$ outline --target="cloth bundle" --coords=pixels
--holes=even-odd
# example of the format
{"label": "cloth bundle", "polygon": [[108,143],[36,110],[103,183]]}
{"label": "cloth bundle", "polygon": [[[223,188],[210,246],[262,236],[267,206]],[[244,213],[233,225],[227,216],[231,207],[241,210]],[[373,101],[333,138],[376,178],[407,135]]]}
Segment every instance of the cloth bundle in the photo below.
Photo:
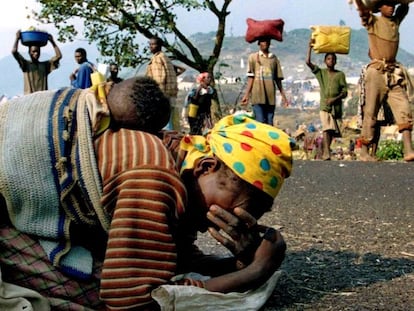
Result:
{"label": "cloth bundle", "polygon": [[255,20],[251,18],[246,18],[247,26],[247,31],[245,36],[245,40],[249,43],[256,41],[261,38],[268,38],[273,39],[279,41],[283,41],[283,32],[284,22],[282,19],[264,20],[258,21],[260,20]]}
{"label": "cloth bundle", "polygon": [[[284,271],[278,270],[261,286],[257,289],[244,292],[234,292],[226,293],[212,292],[205,289],[193,286],[169,285],[163,285],[152,291],[152,296],[158,303],[162,311],[172,311],[176,310],[185,311],[199,310],[208,311],[237,311],[241,310],[248,311],[257,311],[263,306],[271,295]],[[192,274],[190,277],[196,279],[196,274]],[[199,279],[203,279],[203,276],[199,275]]]}

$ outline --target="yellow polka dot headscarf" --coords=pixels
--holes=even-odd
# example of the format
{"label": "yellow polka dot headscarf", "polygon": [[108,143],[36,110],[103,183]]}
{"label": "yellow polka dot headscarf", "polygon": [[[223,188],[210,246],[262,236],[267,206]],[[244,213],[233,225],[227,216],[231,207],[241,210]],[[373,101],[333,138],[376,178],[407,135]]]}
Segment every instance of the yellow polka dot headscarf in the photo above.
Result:
{"label": "yellow polka dot headscarf", "polygon": [[181,149],[187,152],[181,167],[181,172],[187,169],[193,168],[195,161],[200,158],[207,156],[215,155],[225,163],[234,173],[247,182],[253,185],[268,194],[274,198],[278,193],[285,179],[290,175],[292,167],[292,148],[295,144],[294,140],[281,130],[272,126],[258,122],[244,115],[231,115],[222,118],[206,136],[194,136],[188,135],[183,138],[180,145]]}

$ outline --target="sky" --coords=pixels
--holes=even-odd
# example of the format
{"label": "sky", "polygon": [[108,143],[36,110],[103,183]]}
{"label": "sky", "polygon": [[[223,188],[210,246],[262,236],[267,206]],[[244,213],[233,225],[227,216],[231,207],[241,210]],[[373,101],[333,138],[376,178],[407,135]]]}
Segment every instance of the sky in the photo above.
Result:
{"label": "sky", "polygon": [[[355,6],[349,4],[347,0],[234,0],[229,8],[231,12],[227,21],[226,35],[244,36],[247,28],[246,18],[251,18],[259,20],[280,18],[284,20],[286,31],[299,28],[308,28],[312,25],[338,25],[340,20],[344,21],[346,25],[356,29],[362,28]],[[0,36],[1,40],[0,51],[0,58],[9,55],[18,29],[24,30],[33,25],[45,30],[55,36],[56,32],[53,25],[40,25],[27,18],[31,10],[40,8],[35,0],[13,0],[7,2],[7,7],[3,3],[0,13]],[[179,17],[178,24],[184,31],[188,35],[198,32],[208,32],[216,29],[216,20],[207,13],[184,12]],[[414,3],[411,10],[400,28],[400,46],[409,52],[414,54],[414,26]],[[43,49],[47,51],[48,47],[53,52],[49,44]]]}

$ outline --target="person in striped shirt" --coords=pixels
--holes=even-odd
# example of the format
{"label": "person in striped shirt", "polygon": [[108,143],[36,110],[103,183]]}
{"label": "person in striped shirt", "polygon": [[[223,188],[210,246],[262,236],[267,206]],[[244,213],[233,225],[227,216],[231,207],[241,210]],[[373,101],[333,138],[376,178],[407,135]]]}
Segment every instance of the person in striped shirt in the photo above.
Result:
{"label": "person in striped shirt", "polygon": [[[279,232],[258,223],[259,218],[272,208],[273,201],[292,168],[291,140],[283,131],[241,115],[224,117],[206,136],[178,136],[168,131],[156,135],[137,129],[126,112],[131,113],[131,101],[118,101],[117,108],[113,107],[113,98],[122,87],[123,81],[110,91],[107,98],[113,120],[108,128],[93,139],[96,166],[102,181],[101,209],[111,219],[108,227],[79,223],[72,225],[70,229],[71,243],[89,249],[93,255],[93,272],[89,278],[77,279],[64,273],[50,262],[36,236],[17,231],[9,222],[0,225],[0,250],[3,254],[0,264],[3,280],[34,289],[48,298],[53,310],[75,310],[81,306],[94,310],[157,310],[157,305],[151,297],[151,291],[163,284],[193,285],[217,292],[243,291],[260,286],[278,269],[284,258],[286,247],[284,240]],[[234,254],[229,257],[204,254],[195,244],[197,233],[207,231]],[[211,277],[206,280],[184,278],[173,282],[173,276],[194,271]],[[159,88],[152,91],[158,96]],[[4,208],[5,202],[0,202],[0,206]]]}

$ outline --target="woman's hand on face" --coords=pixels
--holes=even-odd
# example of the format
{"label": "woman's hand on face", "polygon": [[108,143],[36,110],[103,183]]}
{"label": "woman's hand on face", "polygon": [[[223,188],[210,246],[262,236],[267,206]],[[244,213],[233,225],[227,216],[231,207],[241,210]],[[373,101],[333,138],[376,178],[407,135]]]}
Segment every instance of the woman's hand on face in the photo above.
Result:
{"label": "woman's hand on face", "polygon": [[216,228],[212,227],[209,228],[209,233],[221,244],[231,251],[235,257],[236,257],[246,265],[251,262],[257,249],[261,242],[260,231],[260,227],[257,223],[257,221],[252,215],[242,208],[235,208],[232,213],[216,205],[210,207],[207,217],[210,221],[216,225]]}
{"label": "woman's hand on face", "polygon": [[268,271],[272,272],[279,268],[285,257],[286,244],[280,232],[272,228],[258,224],[256,219],[252,215],[242,208],[235,208],[232,213],[217,206],[218,205],[212,205],[207,214],[208,219],[215,224],[217,228],[210,227],[209,232],[217,241],[231,251],[236,258],[241,262],[241,268],[253,263],[262,271]]}

